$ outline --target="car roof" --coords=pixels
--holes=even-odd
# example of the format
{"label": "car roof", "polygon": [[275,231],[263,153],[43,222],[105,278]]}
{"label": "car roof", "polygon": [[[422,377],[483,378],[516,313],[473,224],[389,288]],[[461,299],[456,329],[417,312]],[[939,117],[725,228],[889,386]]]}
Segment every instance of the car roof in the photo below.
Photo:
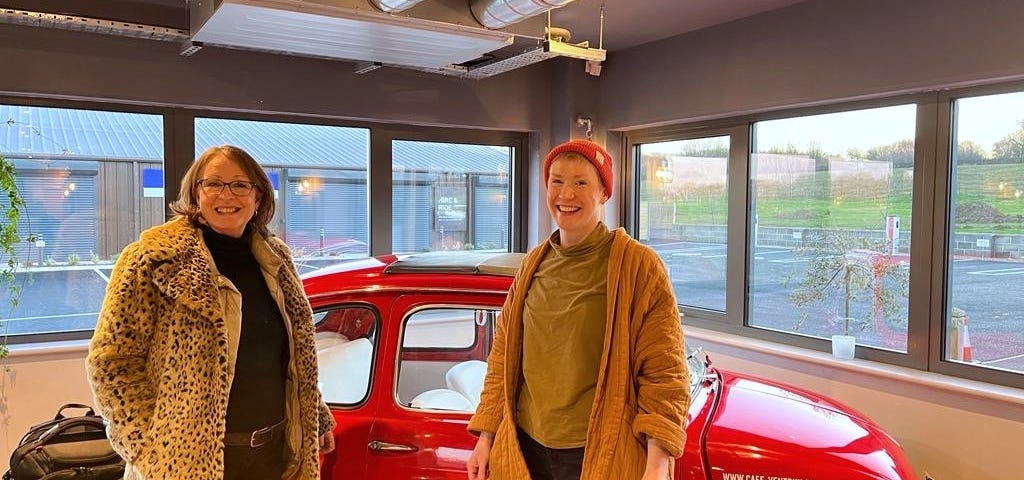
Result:
{"label": "car roof", "polygon": [[393,290],[417,290],[426,291],[435,289],[483,291],[497,293],[507,290],[525,255],[520,253],[466,251],[443,251],[401,256],[389,255],[360,259],[331,266],[301,275],[309,299],[347,292]]}
{"label": "car roof", "polygon": [[400,258],[387,266],[384,270],[384,274],[407,273],[452,273],[497,275],[513,277],[518,269],[525,255],[521,253],[507,253],[460,251],[441,251],[439,252],[428,252]]}

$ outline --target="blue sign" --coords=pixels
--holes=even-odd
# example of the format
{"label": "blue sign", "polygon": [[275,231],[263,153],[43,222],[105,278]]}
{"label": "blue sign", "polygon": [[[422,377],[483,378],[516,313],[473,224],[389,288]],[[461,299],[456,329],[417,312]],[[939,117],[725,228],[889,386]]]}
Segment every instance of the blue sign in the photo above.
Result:
{"label": "blue sign", "polygon": [[276,172],[266,172],[267,174],[273,189],[273,196],[276,200],[278,198],[279,184],[279,174]]}
{"label": "blue sign", "polygon": [[142,182],[144,197],[157,198],[162,198],[164,194],[163,172],[162,169],[148,168],[142,168]]}

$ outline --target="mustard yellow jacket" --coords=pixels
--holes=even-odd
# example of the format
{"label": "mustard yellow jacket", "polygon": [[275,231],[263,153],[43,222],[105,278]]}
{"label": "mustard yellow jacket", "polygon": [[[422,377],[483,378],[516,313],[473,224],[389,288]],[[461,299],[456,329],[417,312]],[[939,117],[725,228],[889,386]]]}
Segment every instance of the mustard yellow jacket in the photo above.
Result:
{"label": "mustard yellow jacket", "polygon": [[[623,229],[616,229],[609,257],[607,324],[594,404],[590,416],[582,475],[583,480],[628,480],[641,478],[646,466],[646,438],[655,438],[674,457],[681,456],[685,440],[684,420],[690,402],[689,377],[684,358],[682,333],[678,309],[664,264],[654,251],[629,237]],[[535,271],[551,246],[545,241],[527,254],[517,274],[502,310],[492,350],[488,359],[488,368],[480,403],[468,427],[471,433],[496,432],[489,465],[492,480],[522,480],[530,478],[517,441],[515,416],[521,372],[523,313],[526,294]]]}
{"label": "mustard yellow jacket", "polygon": [[[218,273],[198,227],[187,220],[179,218],[141,233],[140,240],[124,248],[111,275],[87,359],[87,369],[96,404],[108,424],[108,435],[115,450],[127,461],[125,480],[220,480],[223,475],[223,443],[227,405],[233,377],[241,324],[241,296],[231,282]],[[252,235],[252,249],[270,291],[281,312],[289,335],[290,358],[286,388],[288,454],[284,478],[298,480],[319,479],[318,436],[333,428],[334,421],[318,390],[312,313],[286,245],[278,239]]]}

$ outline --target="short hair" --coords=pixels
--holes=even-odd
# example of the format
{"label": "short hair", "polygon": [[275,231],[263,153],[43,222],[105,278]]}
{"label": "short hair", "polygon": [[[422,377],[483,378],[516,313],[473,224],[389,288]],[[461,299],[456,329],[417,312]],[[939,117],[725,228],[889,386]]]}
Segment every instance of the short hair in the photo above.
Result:
{"label": "short hair", "polygon": [[273,187],[265,171],[251,155],[239,147],[228,145],[223,145],[208,148],[196,159],[183,176],[177,200],[170,203],[169,207],[176,215],[187,218],[194,223],[199,223],[201,216],[198,199],[198,183],[206,167],[213,159],[222,156],[240,167],[255,185],[257,198],[260,203],[253,218],[249,222],[253,230],[267,237],[271,236],[268,226],[274,215],[276,204],[273,193]]}

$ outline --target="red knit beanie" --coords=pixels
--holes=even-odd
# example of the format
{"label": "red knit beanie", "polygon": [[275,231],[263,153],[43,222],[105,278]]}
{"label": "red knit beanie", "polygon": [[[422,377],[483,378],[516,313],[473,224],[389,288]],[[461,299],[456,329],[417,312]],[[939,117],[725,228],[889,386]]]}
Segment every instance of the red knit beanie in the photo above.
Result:
{"label": "red knit beanie", "polygon": [[613,187],[613,174],[612,157],[606,150],[596,143],[589,140],[575,139],[561,144],[553,148],[548,154],[544,162],[543,169],[544,183],[547,184],[552,163],[558,155],[567,152],[574,152],[586,158],[597,170],[608,197],[612,197]]}

